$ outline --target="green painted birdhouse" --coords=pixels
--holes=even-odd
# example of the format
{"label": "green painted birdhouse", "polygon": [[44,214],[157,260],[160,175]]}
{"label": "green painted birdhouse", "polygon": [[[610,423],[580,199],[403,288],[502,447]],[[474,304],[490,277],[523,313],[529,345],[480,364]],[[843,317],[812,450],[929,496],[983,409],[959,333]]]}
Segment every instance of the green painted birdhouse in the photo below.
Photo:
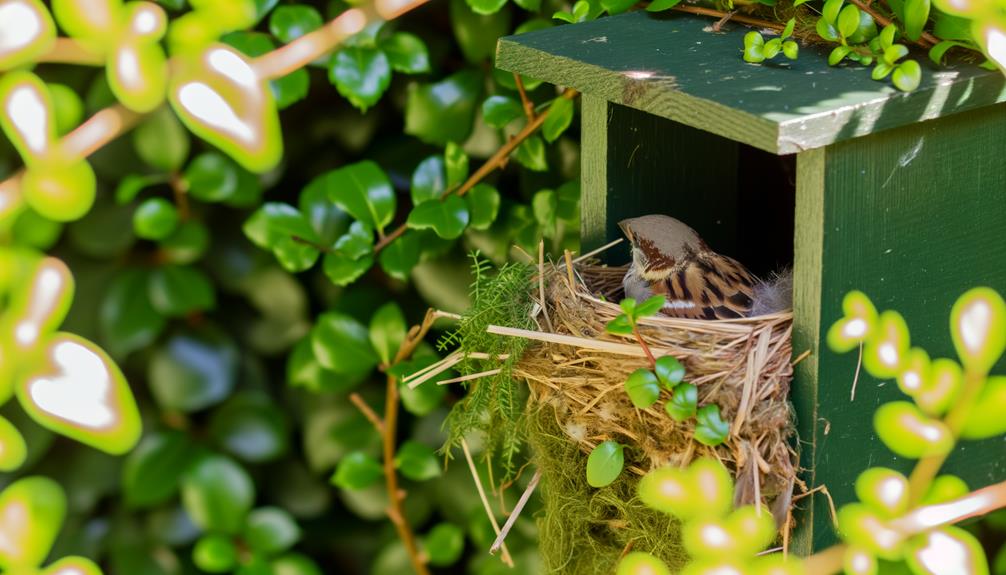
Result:
{"label": "green painted birdhouse", "polygon": [[[794,271],[794,354],[811,353],[798,364],[792,395],[798,418],[801,459],[808,488],[825,485],[838,505],[854,500],[853,481],[866,467],[884,465],[908,472],[914,462],[897,458],[878,440],[871,422],[878,404],[900,398],[897,384],[860,374],[853,394],[857,368],[855,354],[836,355],[823,342],[828,327],[842,315],[841,299],[850,289],[864,290],[881,309],[897,309],[907,318],[914,341],[937,355],[955,357],[948,329],[951,305],[966,289],[984,284],[1006,294],[1006,103],[1004,75],[966,64],[937,67],[924,64],[919,88],[907,93],[871,79],[869,71],[857,66],[827,66],[828,47],[802,46],[798,60],[754,65],[741,59],[746,26],[729,23],[716,33],[711,19],[677,13],[659,16],[640,11],[580,24],[559,26],[500,40],[497,67],[582,92],[582,238],[584,251],[620,237],[619,220],[652,212],[673,215],[697,229],[714,250],[736,258],[761,275],[791,265]],[[1006,460],[1000,440],[963,444],[946,466],[976,488],[1006,478]],[[800,501],[795,546],[803,554],[836,541],[826,499],[818,493]],[[609,256],[614,264],[625,262],[624,245]]]}

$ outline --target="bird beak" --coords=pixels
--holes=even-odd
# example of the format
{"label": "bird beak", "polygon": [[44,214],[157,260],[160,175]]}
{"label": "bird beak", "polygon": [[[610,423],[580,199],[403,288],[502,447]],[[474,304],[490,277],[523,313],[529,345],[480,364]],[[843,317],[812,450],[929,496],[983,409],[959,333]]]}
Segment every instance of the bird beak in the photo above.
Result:
{"label": "bird beak", "polygon": [[633,241],[633,237],[630,226],[630,220],[626,219],[618,222],[619,229],[620,228],[625,236],[631,244]]}

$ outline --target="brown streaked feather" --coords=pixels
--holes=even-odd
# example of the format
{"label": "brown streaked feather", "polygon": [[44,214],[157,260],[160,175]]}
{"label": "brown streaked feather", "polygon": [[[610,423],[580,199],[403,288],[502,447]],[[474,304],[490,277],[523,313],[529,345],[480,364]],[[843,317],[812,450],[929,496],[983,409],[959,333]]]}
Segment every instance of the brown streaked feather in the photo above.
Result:
{"label": "brown streaked feather", "polygon": [[678,265],[665,281],[653,283],[653,293],[665,295],[669,303],[663,310],[664,314],[676,317],[699,319],[733,319],[747,316],[751,309],[754,279],[744,267],[733,259],[705,250],[687,261]]}

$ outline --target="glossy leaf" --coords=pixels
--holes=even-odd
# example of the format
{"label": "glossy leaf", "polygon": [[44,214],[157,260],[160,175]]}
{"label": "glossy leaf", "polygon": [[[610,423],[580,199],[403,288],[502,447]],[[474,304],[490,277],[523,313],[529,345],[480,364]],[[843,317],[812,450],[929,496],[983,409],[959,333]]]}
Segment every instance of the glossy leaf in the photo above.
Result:
{"label": "glossy leaf", "polygon": [[377,482],[383,475],[383,470],[380,464],[372,456],[360,451],[356,451],[346,455],[340,462],[332,478],[332,483],[339,488],[353,490],[363,489]]}
{"label": "glossy leaf", "polygon": [[182,500],[186,510],[194,523],[205,530],[231,534],[239,533],[242,529],[255,498],[255,488],[251,479],[241,466],[224,456],[210,455],[195,463],[185,474],[182,484]]}
{"label": "glossy leaf", "polygon": [[408,278],[411,271],[419,262],[420,248],[417,235],[406,233],[389,244],[379,255],[379,262],[382,269],[393,278],[404,281]]}
{"label": "glossy leaf", "polygon": [[501,198],[499,192],[489,184],[479,183],[474,186],[465,197],[470,217],[469,227],[476,230],[486,230],[496,221],[501,203]]}
{"label": "glossy leaf", "polygon": [[398,448],[395,459],[395,465],[404,476],[415,481],[423,481],[440,476],[442,472],[435,451],[426,445],[413,440],[407,440]]}
{"label": "glossy leaf", "polygon": [[307,5],[282,5],[273,10],[269,19],[269,32],[283,43],[288,43],[302,36],[319,28],[323,25],[323,19],[314,7]]}
{"label": "glossy leaf", "polygon": [[574,105],[571,99],[558,97],[553,102],[548,110],[548,115],[545,119],[542,125],[542,134],[547,142],[553,142],[566,131],[572,122],[574,111]]}
{"label": "glossy leaf", "polygon": [[547,171],[548,165],[545,154],[545,145],[543,140],[538,136],[531,136],[519,145],[517,150],[512,157],[523,166],[530,170],[540,172]]}
{"label": "glossy leaf", "polygon": [[371,344],[369,331],[365,326],[349,316],[335,311],[328,311],[317,317],[316,324],[311,333],[313,351],[316,358],[323,367],[344,374],[353,374],[366,373],[376,365],[378,357]]}
{"label": "glossy leaf", "polygon": [[715,446],[724,442],[729,435],[730,427],[729,423],[722,420],[718,405],[707,405],[697,409],[696,418],[695,439],[701,443],[711,446]]}
{"label": "glossy leaf", "polygon": [[434,155],[425,159],[417,166],[412,175],[410,191],[413,204],[417,206],[425,202],[441,198],[447,188],[445,163],[442,156]]}
{"label": "glossy leaf", "polygon": [[440,201],[427,201],[417,206],[410,212],[407,222],[409,227],[415,229],[432,229],[443,239],[455,239],[461,235],[468,224],[470,217],[467,207],[463,199],[455,195],[451,195]]}
{"label": "glossy leaf", "polygon": [[362,221],[371,228],[381,231],[390,223],[395,213],[396,201],[393,188],[384,171],[374,162],[368,160],[360,162],[329,172],[325,178],[329,197],[336,205],[356,219]]}
{"label": "glossy leaf", "polygon": [[878,435],[887,447],[900,456],[916,459],[927,456],[946,454],[952,449],[954,441],[950,431],[943,422],[926,417],[916,406],[907,402],[897,401],[884,404],[874,413],[874,426]]}
{"label": "glossy leaf", "polygon": [[244,540],[254,551],[268,555],[274,555],[285,551],[294,545],[301,537],[301,531],[295,520],[285,510],[275,507],[264,507],[253,510],[248,516],[244,532]]}
{"label": "glossy leaf", "polygon": [[150,240],[161,240],[172,234],[178,226],[180,219],[178,212],[174,205],[164,198],[154,197],[143,201],[134,212],[133,223],[134,232],[137,237]]}
{"label": "glossy leaf", "polygon": [[929,0],[905,0],[904,5],[904,28],[905,36],[910,40],[914,41],[918,40],[929,18],[931,4]]}
{"label": "glossy leaf", "polygon": [[604,487],[612,483],[621,474],[624,464],[623,446],[613,441],[609,440],[599,443],[589,454],[586,467],[586,475],[588,484],[596,488]]}
{"label": "glossy leaf", "polygon": [[429,559],[431,565],[441,567],[452,565],[460,559],[463,551],[465,542],[464,531],[459,527],[451,523],[439,523],[422,539],[422,547]]}
{"label": "glossy leaf", "polygon": [[147,508],[165,502],[177,493],[182,476],[193,461],[197,452],[194,446],[185,433],[176,431],[160,431],[146,436],[128,456],[123,469],[123,490],[126,502],[132,508]]}
{"label": "glossy leaf", "polygon": [[198,568],[205,572],[212,573],[225,573],[231,571],[238,563],[238,550],[230,537],[216,534],[212,534],[201,537],[195,544],[193,551],[193,561]]}
{"label": "glossy leaf", "polygon": [[407,326],[404,316],[399,306],[394,302],[389,302],[378,308],[371,319],[369,333],[371,343],[378,356],[385,365],[390,365],[406,336]]}
{"label": "glossy leaf", "polygon": [[919,85],[921,81],[921,68],[916,60],[906,60],[896,67],[892,74],[892,83],[899,89],[906,92],[915,90]]}
{"label": "glossy leaf", "polygon": [[674,388],[671,399],[665,405],[665,411],[676,421],[684,421],[696,415],[697,411],[697,387],[688,383],[680,383]]}
{"label": "glossy leaf", "polygon": [[454,74],[437,83],[421,85],[412,85],[409,89],[405,114],[405,132],[427,143],[445,146],[448,141],[462,142],[466,140],[470,132],[481,89],[481,74],[471,71],[463,71]]}
{"label": "glossy leaf", "polygon": [[234,396],[220,408],[214,412],[209,423],[209,437],[220,447],[230,454],[244,461],[252,463],[262,463],[275,460],[285,454],[288,448],[290,432],[286,414],[267,396],[247,391]]}
{"label": "glossy leaf", "polygon": [[417,36],[406,32],[395,32],[382,41],[380,45],[392,68],[396,71],[408,74],[418,74],[430,71],[430,64],[428,52],[425,42]]}
{"label": "glossy leaf", "polygon": [[329,78],[341,95],[345,97],[356,107],[365,112],[369,108],[378,102],[390,84],[391,76],[391,64],[383,51],[373,48],[349,46],[341,49],[333,54],[329,67]]}
{"label": "glossy leaf", "polygon": [[233,341],[215,329],[181,331],[173,335],[160,347],[154,351],[148,370],[148,380],[154,397],[162,408],[187,412],[198,411],[220,402],[230,394],[237,381],[238,359],[238,350]]}
{"label": "glossy leaf", "polygon": [[1006,349],[1006,303],[998,293],[989,288],[974,288],[961,296],[954,305],[951,312],[950,326],[954,344],[962,363],[967,370],[978,374],[987,373],[998,360]]}
{"label": "glossy leaf", "polygon": [[632,402],[637,408],[644,409],[653,405],[659,397],[660,393],[660,384],[656,375],[651,371],[645,368],[641,368],[631,373],[625,382],[624,387]]}
{"label": "glossy leaf", "polygon": [[192,312],[212,309],[216,304],[216,297],[212,281],[199,269],[189,266],[163,266],[150,274],[148,286],[150,302],[159,313],[169,317],[182,316]]}
{"label": "glossy leaf", "polygon": [[682,382],[686,373],[684,367],[678,359],[669,355],[660,357],[656,361],[654,372],[656,376],[666,389],[672,389],[678,384]]}
{"label": "glossy leaf", "polygon": [[515,99],[508,96],[500,95],[494,95],[487,98],[482,105],[482,113],[484,121],[491,126],[498,128],[503,128],[512,121],[524,115],[521,104]]}

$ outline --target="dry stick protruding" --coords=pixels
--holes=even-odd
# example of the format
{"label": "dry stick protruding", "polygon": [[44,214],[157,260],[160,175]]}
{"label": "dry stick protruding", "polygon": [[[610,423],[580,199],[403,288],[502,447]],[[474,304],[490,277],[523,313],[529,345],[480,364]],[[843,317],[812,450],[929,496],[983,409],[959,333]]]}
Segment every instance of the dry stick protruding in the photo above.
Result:
{"label": "dry stick protruding", "polygon": [[[452,192],[448,191],[444,197],[451,194],[462,196],[466,194],[492,172],[504,165],[510,154],[514,152],[520,144],[534,134],[542,126],[550,111],[546,110],[527,123],[521,131],[503,145],[466,180],[462,185]],[[405,233],[407,225],[403,223],[391,232],[385,235],[374,247],[373,253],[376,255],[393,241]],[[572,89],[566,89],[559,97],[571,99],[579,93]]]}
{"label": "dry stick protruding", "polygon": [[503,544],[506,537],[512,528],[527,502],[539,483],[541,476],[540,470],[536,470],[524,492],[522,494],[500,532],[490,548],[490,554],[495,554]]}
{"label": "dry stick protruding", "polygon": [[533,102],[529,99],[521,76],[515,72],[513,74],[520,98],[526,117],[529,122],[534,121],[535,117],[535,111]]}
{"label": "dry stick protruding", "polygon": [[[498,537],[501,533],[501,530],[490,505],[466,440],[462,437],[461,442],[462,449],[485,511]],[[513,560],[505,543],[502,543],[502,561],[510,567],[514,566]]]}
{"label": "dry stick protruding", "polygon": [[384,432],[384,424],[380,418],[357,392],[354,392],[349,395],[350,400],[357,408],[374,426],[378,433],[383,436]]}

